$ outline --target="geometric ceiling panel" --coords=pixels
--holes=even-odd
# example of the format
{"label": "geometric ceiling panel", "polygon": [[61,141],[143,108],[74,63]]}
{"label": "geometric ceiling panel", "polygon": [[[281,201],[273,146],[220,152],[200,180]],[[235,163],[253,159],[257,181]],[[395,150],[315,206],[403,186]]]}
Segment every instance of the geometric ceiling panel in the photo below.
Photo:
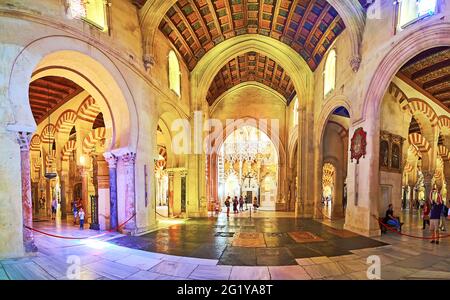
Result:
{"label": "geometric ceiling panel", "polygon": [[436,99],[450,109],[450,47],[436,47],[423,52],[412,59],[402,67],[399,73],[403,76],[414,82],[417,86],[432,95],[432,97]]}
{"label": "geometric ceiling panel", "polygon": [[211,49],[225,40],[242,34],[259,34],[274,38],[288,45],[301,55],[310,67],[314,71],[335,39],[345,28],[343,21],[334,8],[326,0],[178,0],[167,12],[160,24],[159,28],[178,50],[190,70],[194,68],[200,59]]}
{"label": "geometric ceiling panel", "polygon": [[241,83],[251,81],[255,81],[265,85],[279,92],[286,100],[289,106],[290,101],[295,97],[296,93],[292,80],[286,73],[284,69],[273,60],[264,55],[254,52],[248,52],[231,59],[218,73],[215,77],[208,91],[207,98],[209,105],[212,105],[217,98],[222,94],[233,87]]}
{"label": "geometric ceiling panel", "polygon": [[75,83],[68,79],[62,77],[48,76],[36,80],[30,83],[29,90],[29,99],[32,112],[36,123],[39,124],[47,117],[49,112],[51,113],[66,102],[84,90]]}

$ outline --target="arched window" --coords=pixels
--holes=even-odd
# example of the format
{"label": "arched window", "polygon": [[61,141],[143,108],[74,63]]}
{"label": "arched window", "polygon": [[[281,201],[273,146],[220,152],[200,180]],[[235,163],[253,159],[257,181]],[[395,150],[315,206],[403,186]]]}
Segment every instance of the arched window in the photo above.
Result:
{"label": "arched window", "polygon": [[293,116],[293,125],[294,127],[298,125],[299,111],[299,103],[297,95],[294,99]]}
{"label": "arched window", "polygon": [[106,0],[69,0],[69,10],[70,14],[73,18],[77,18],[82,19],[92,24],[100,29],[104,31],[107,29],[106,6]]}
{"label": "arched window", "polygon": [[169,59],[169,83],[170,89],[174,91],[178,96],[181,96],[181,75],[179,62],[177,57],[174,51],[170,51],[169,54],[168,61]]}
{"label": "arched window", "polygon": [[327,96],[330,92],[334,90],[335,86],[336,76],[336,52],[333,48],[329,53],[325,64],[324,75],[324,96]]}
{"label": "arched window", "polygon": [[398,2],[398,25],[399,29],[401,29],[420,19],[425,17],[436,13],[437,5],[437,0],[403,0]]}

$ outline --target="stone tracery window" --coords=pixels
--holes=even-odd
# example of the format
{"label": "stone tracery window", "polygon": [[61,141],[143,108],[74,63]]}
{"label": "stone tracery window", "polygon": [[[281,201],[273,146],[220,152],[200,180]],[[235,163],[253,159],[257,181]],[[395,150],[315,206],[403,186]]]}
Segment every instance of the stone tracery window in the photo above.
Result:
{"label": "stone tracery window", "polygon": [[102,30],[105,31],[107,28],[106,7],[107,1],[103,0],[68,0],[69,8],[69,12],[71,17],[81,19],[86,21],[92,24]]}
{"label": "stone tracery window", "polygon": [[399,29],[402,29],[418,20],[427,16],[435,14],[437,9],[438,0],[402,0],[398,2],[398,25]]}
{"label": "stone tracery window", "polygon": [[335,89],[336,75],[336,52],[333,48],[329,53],[327,59],[325,63],[324,74],[324,97],[328,95],[329,93]]}
{"label": "stone tracery window", "polygon": [[174,51],[172,49],[169,53],[168,61],[169,65],[169,83],[170,89],[174,91],[178,96],[181,96],[181,78],[180,65],[177,57]]}

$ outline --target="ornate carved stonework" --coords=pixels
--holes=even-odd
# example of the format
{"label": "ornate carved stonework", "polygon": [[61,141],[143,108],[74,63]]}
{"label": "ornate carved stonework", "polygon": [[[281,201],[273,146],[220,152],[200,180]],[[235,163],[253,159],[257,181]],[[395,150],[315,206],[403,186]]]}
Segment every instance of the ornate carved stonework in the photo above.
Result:
{"label": "ornate carved stonework", "polygon": [[350,64],[352,69],[355,73],[358,72],[360,65],[362,60],[360,56],[355,56],[350,59]]}
{"label": "ornate carved stonework", "polygon": [[113,154],[108,152],[109,153],[104,153],[104,157],[108,164],[108,167],[111,169],[115,169],[117,168],[117,164],[118,158],[114,155]]}
{"label": "ornate carved stonework", "polygon": [[380,134],[380,169],[384,171],[393,172],[401,172],[403,163],[402,164],[402,160],[403,146],[404,138],[398,135],[395,135],[385,131],[381,131]]}
{"label": "ornate carved stonework", "polygon": [[17,141],[20,147],[21,151],[29,151],[30,147],[30,142],[32,137],[32,133],[26,132],[17,132]]}

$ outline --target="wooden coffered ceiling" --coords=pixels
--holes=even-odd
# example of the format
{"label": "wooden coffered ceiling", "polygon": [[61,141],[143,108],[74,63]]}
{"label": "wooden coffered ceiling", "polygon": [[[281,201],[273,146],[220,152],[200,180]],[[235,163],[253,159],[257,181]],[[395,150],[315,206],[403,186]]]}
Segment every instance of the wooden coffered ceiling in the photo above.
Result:
{"label": "wooden coffered ceiling", "polygon": [[290,46],[305,59],[311,69],[315,70],[334,40],[345,28],[343,21],[334,8],[326,0],[180,0],[167,11],[160,25],[160,29],[178,50],[183,57],[189,69],[192,70],[205,53],[224,40],[243,34],[259,34],[272,37]]}
{"label": "wooden coffered ceiling", "polygon": [[437,47],[423,52],[412,59],[401,69],[398,75],[399,77],[430,98],[450,110],[450,47]]}
{"label": "wooden coffered ceiling", "polygon": [[29,87],[29,99],[33,115],[37,124],[38,124],[45,120],[49,112],[51,113],[63,104],[84,90],[82,88],[73,82],[65,78],[61,77],[48,76],[32,81]]}
{"label": "wooden coffered ceiling", "polygon": [[221,69],[214,79],[207,94],[207,98],[209,105],[212,105],[217,98],[222,94],[233,87],[243,82],[254,81],[261,83],[279,92],[286,100],[289,105],[290,101],[295,97],[296,92],[291,79],[286,73],[284,69],[273,60],[264,55],[254,52],[249,52],[232,59]]}

